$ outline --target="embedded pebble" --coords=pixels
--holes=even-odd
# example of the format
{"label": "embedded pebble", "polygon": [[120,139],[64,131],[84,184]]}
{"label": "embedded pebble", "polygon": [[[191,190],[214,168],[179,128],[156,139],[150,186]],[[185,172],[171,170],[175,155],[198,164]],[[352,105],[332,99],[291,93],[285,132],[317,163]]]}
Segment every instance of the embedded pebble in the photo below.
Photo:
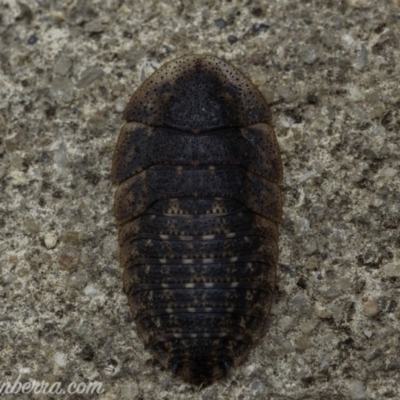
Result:
{"label": "embedded pebble", "polygon": [[279,91],[280,98],[281,96],[285,102],[288,103],[292,102],[297,99],[297,94],[291,89],[287,87],[282,87]]}
{"label": "embedded pebble", "polygon": [[267,396],[268,391],[267,387],[257,378],[256,379],[255,378],[251,384],[251,386],[252,394],[255,396],[262,396],[262,398],[265,398],[266,394]]}
{"label": "embedded pebble", "polygon": [[364,399],[366,398],[365,389],[363,383],[360,381],[353,381],[350,386],[350,394],[352,399]]}
{"label": "embedded pebble", "polygon": [[[299,179],[299,183],[303,183],[312,178],[316,175],[316,171],[312,170],[310,171],[306,171]],[[306,148],[308,149],[312,149],[315,147],[315,143],[314,139],[310,138],[306,140]]]}
{"label": "embedded pebble", "polygon": [[155,391],[155,384],[154,382],[142,380],[140,383],[140,386],[145,395],[144,398],[149,398],[151,394],[152,395],[153,395]]}
{"label": "embedded pebble", "polygon": [[122,400],[130,400],[138,398],[140,398],[138,385],[134,382],[129,382],[122,385],[118,397]]}
{"label": "embedded pebble", "polygon": [[5,284],[9,284],[16,280],[16,276],[14,274],[10,273],[6,273],[1,276],[1,278],[3,283]]}
{"label": "embedded pebble", "polygon": [[316,205],[311,210],[311,212],[315,217],[318,221],[322,219],[324,217],[326,210],[326,208],[322,206]]}
{"label": "embedded pebble", "polygon": [[398,262],[394,261],[394,262],[387,263],[383,268],[383,273],[385,277],[389,278],[393,278],[400,277],[400,262]]}
{"label": "embedded pebble", "polygon": [[[351,107],[348,107],[347,110],[348,115],[355,120],[361,123],[368,119],[369,116],[365,109],[361,106],[355,106]],[[368,148],[366,148],[367,151],[372,151]]]}
{"label": "embedded pebble", "polygon": [[310,255],[314,254],[317,250],[317,244],[315,240],[311,240],[306,244],[305,249],[305,253],[306,255]]}
{"label": "embedded pebble", "polygon": [[65,246],[60,252],[59,254],[58,261],[61,266],[68,270],[70,270],[74,268],[79,264],[80,258],[80,252],[76,247],[70,246]]}
{"label": "embedded pebble", "polygon": [[7,169],[6,165],[0,165],[0,180],[2,180],[5,176],[7,172]]}
{"label": "embedded pebble", "polygon": [[297,295],[295,295],[291,300],[292,308],[295,313],[299,314],[303,314],[310,310],[310,308],[309,301],[307,297],[301,294]]}
{"label": "embedded pebble", "polygon": [[279,322],[280,329],[284,332],[286,332],[290,330],[293,325],[294,320],[293,319],[291,316],[283,316]]}
{"label": "embedded pebble", "polygon": [[99,21],[95,20],[90,22],[85,25],[85,31],[91,33],[100,33],[104,31],[104,25]]}
{"label": "embedded pebble", "polygon": [[65,353],[60,352],[56,352],[54,355],[54,358],[53,358],[56,365],[60,368],[65,368],[65,367],[67,364],[67,358]]}
{"label": "embedded pebble", "polygon": [[371,318],[376,316],[379,314],[380,310],[379,306],[377,302],[372,300],[368,300],[363,306],[363,311],[366,316],[371,317]]}
{"label": "embedded pebble", "polygon": [[326,356],[323,351],[319,367],[320,371],[324,371],[328,370],[331,364],[331,362],[330,360],[326,358]]}
{"label": "embedded pebble", "polygon": [[57,59],[54,64],[53,69],[54,73],[59,75],[66,76],[70,70],[72,66],[72,62],[70,58],[64,53],[62,53]]}
{"label": "embedded pebble", "polygon": [[76,85],[79,88],[83,88],[88,86],[97,80],[98,80],[104,76],[104,72],[102,68],[98,67],[89,67],[82,73],[79,80]]}
{"label": "embedded pebble", "polygon": [[257,34],[261,32],[263,32],[267,31],[270,27],[268,24],[264,23],[254,23],[252,27],[252,33],[256,35]]}
{"label": "embedded pebble", "polygon": [[319,322],[317,319],[311,319],[304,322],[303,322],[299,325],[299,329],[305,334],[308,334],[312,332],[317,326]]}
{"label": "embedded pebble", "polygon": [[24,159],[18,154],[12,154],[11,157],[10,167],[13,169],[18,170],[23,170],[24,166]]}
{"label": "embedded pebble", "polygon": [[121,113],[124,111],[126,104],[125,100],[121,98],[118,98],[114,103],[114,108],[116,112]]}
{"label": "embedded pebble", "polygon": [[337,289],[333,287],[331,287],[324,293],[324,297],[328,300],[331,301],[335,299],[340,296],[341,292]]}
{"label": "embedded pebble", "polygon": [[343,319],[344,315],[344,311],[343,307],[339,304],[333,304],[329,309],[332,316],[336,322],[337,323],[341,321]]}
{"label": "embedded pebble", "polygon": [[335,43],[335,36],[333,35],[329,32],[323,32],[321,36],[321,41],[323,44],[324,45],[329,48],[333,47]]}
{"label": "embedded pebble", "polygon": [[86,340],[91,338],[93,328],[91,324],[87,321],[83,321],[79,326],[74,329],[74,332],[81,338]]}
{"label": "embedded pebble", "polygon": [[310,230],[310,222],[308,219],[304,218],[299,218],[296,222],[296,230],[298,233],[302,233],[306,232]]}
{"label": "embedded pebble", "polygon": [[347,0],[349,1],[347,3],[349,7],[359,8],[366,7],[368,3],[368,0]]}
{"label": "embedded pebble", "polygon": [[78,288],[84,286],[88,281],[88,277],[85,273],[81,272],[77,272],[72,274],[67,278],[66,285],[67,287],[76,288]]}
{"label": "embedded pebble", "polygon": [[71,245],[76,246],[78,246],[81,242],[81,233],[77,231],[67,231],[64,236],[63,239],[64,242]]}
{"label": "embedded pebble", "polygon": [[30,374],[32,373],[32,369],[28,367],[23,367],[19,368],[18,372],[21,374]]}
{"label": "embedded pebble", "polygon": [[364,357],[365,361],[370,362],[371,362],[376,359],[382,354],[382,350],[380,348],[376,348],[378,349],[375,349],[371,352],[369,353]]}
{"label": "embedded pebble", "polygon": [[99,296],[101,293],[94,285],[90,284],[86,286],[83,291],[85,295],[92,298],[95,297]]}
{"label": "embedded pebble", "polygon": [[294,352],[295,350],[295,349],[289,340],[288,340],[282,336],[278,335],[273,335],[272,337],[276,343],[284,349],[286,353]]}
{"label": "embedded pebble", "polygon": [[[383,175],[388,178],[393,178],[399,174],[399,173],[396,169],[388,167],[389,168],[386,168],[381,171],[382,175]],[[400,267],[400,262],[399,264],[399,269]]]}
{"label": "embedded pebble", "polygon": [[38,41],[38,37],[36,35],[32,34],[33,35],[30,35],[27,41],[28,46],[29,45],[33,45]]}
{"label": "embedded pebble", "polygon": [[221,30],[225,28],[227,24],[225,20],[221,18],[214,20],[214,22],[217,28]]}
{"label": "embedded pebble", "polygon": [[124,94],[125,86],[123,84],[117,83],[119,84],[114,85],[111,90],[111,95],[115,98],[117,98]]}
{"label": "embedded pebble", "polygon": [[398,370],[400,367],[400,360],[396,358],[392,358],[388,363],[386,368],[390,371],[391,370]]}
{"label": "embedded pebble", "polygon": [[379,95],[375,90],[371,90],[366,93],[365,98],[366,102],[371,103],[371,104],[376,103],[380,100]]}
{"label": "embedded pebble", "polygon": [[52,233],[46,233],[44,237],[44,242],[47,249],[52,249],[56,246],[58,238],[56,234]]}
{"label": "embedded pebble", "polygon": [[[266,78],[265,73],[261,72],[262,73],[255,73],[253,79],[252,79],[254,84],[259,88],[265,86],[267,82],[266,83]],[[268,101],[267,98],[266,100]]]}
{"label": "embedded pebble", "polygon": [[[0,314],[0,322],[14,321],[12,320],[15,320],[11,317],[4,315]],[[6,296],[3,296],[3,291],[4,290],[0,289],[0,298]]]}
{"label": "embedded pebble", "polygon": [[357,55],[355,65],[356,68],[361,71],[364,70],[368,63],[368,58],[367,49],[365,45],[366,44],[362,44]]}
{"label": "embedded pebble", "polygon": [[25,226],[29,233],[34,234],[38,234],[40,231],[40,227],[32,217],[27,217],[25,220]]}
{"label": "embedded pebble", "polygon": [[112,256],[117,258],[119,253],[119,248],[118,241],[115,237],[111,236],[107,236],[103,241],[103,252],[105,256],[110,255],[111,253]]}
{"label": "embedded pebble", "polygon": [[63,102],[68,103],[72,101],[73,97],[73,86],[71,80],[67,77],[60,76],[56,76],[53,80],[52,85],[50,92],[54,100]]}
{"label": "embedded pebble", "polygon": [[60,11],[55,11],[53,14],[53,18],[56,23],[60,23],[65,21],[65,15]]}
{"label": "embedded pebble", "polygon": [[368,338],[371,338],[372,337],[372,333],[374,333],[370,330],[365,330],[363,331],[364,335]]}
{"label": "embedded pebble", "polygon": [[303,61],[304,63],[309,64],[309,65],[314,63],[318,58],[317,50],[315,46],[311,45],[309,45],[301,52],[300,57]]}
{"label": "embedded pebble", "polygon": [[248,366],[244,368],[244,375],[247,376],[251,376],[254,372],[256,368],[255,364],[252,364],[248,365]]}
{"label": "embedded pebble", "polygon": [[392,298],[389,302],[389,303],[386,310],[389,313],[391,313],[395,311],[397,307],[397,301],[393,299]]}
{"label": "embedded pebble", "polygon": [[59,146],[54,155],[54,161],[58,169],[62,174],[66,173],[66,170],[68,162],[67,150],[66,143],[62,141]]}
{"label": "embedded pebble", "polygon": [[371,110],[369,114],[371,118],[371,119],[382,118],[385,113],[386,109],[382,104],[376,104]]}
{"label": "embedded pebble", "polygon": [[274,91],[271,90],[264,86],[265,87],[260,88],[262,93],[264,96],[267,102],[268,103],[272,103],[274,100],[275,95]]}
{"label": "embedded pebble", "polygon": [[7,150],[11,153],[13,152],[21,149],[21,145],[26,139],[26,138],[23,132],[17,130],[13,130],[10,134],[6,136],[7,133],[9,128],[3,118],[1,118],[0,121],[0,130],[2,130],[3,138],[3,144],[0,144],[2,151]]}
{"label": "embedded pebble", "polygon": [[17,264],[19,259],[17,255],[13,254],[11,254],[9,258],[10,263],[15,264]]}
{"label": "embedded pebble", "polygon": [[305,10],[304,9],[301,13],[301,16],[304,22],[309,25],[312,23],[312,18],[309,12]]}
{"label": "embedded pebble", "polygon": [[294,346],[296,349],[297,350],[301,352],[305,351],[309,346],[309,340],[307,336],[303,336],[296,338],[294,341]]}
{"label": "embedded pebble", "polygon": [[[0,288],[0,298],[9,298],[10,296],[10,289],[7,287],[3,287],[5,288]],[[4,321],[4,320],[8,321],[9,320],[13,320],[8,318],[10,317],[5,316],[1,316],[2,320]]]}
{"label": "embedded pebble", "polygon": [[231,45],[237,42],[238,40],[238,38],[237,37],[233,35],[229,35],[227,39],[228,41]]}

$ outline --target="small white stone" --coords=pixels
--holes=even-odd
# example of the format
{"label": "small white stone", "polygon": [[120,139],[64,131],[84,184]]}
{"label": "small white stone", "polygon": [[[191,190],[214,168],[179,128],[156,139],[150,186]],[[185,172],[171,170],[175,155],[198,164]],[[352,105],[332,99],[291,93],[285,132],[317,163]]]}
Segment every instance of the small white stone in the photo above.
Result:
{"label": "small white stone", "polygon": [[9,284],[13,282],[16,278],[16,276],[14,274],[10,273],[6,273],[1,276],[1,278],[3,283],[5,284]]}
{"label": "small white stone", "polygon": [[11,181],[12,185],[15,186],[20,186],[25,185],[27,181],[25,173],[21,171],[15,170],[10,173]]}
{"label": "small white stone", "polygon": [[380,310],[379,305],[376,301],[372,300],[370,300],[363,304],[363,311],[366,316],[372,318],[376,317],[379,314]]}
{"label": "small white stone", "polygon": [[372,336],[372,331],[370,330],[365,330],[363,331],[364,335],[368,338],[371,338]]}
{"label": "small white stone", "polygon": [[114,107],[116,112],[121,113],[124,111],[126,104],[125,102],[121,97],[114,102]]}
{"label": "small white stone", "polygon": [[46,233],[44,237],[44,242],[47,249],[52,249],[56,246],[58,238],[57,235],[51,232],[47,233]]}
{"label": "small white stone", "polygon": [[256,368],[255,364],[251,364],[249,365],[244,369],[244,373],[247,377],[251,376],[254,372]]}
{"label": "small white stone", "polygon": [[300,234],[301,234],[310,230],[310,222],[308,219],[304,218],[299,218],[297,222],[296,220],[296,231]]}
{"label": "small white stone", "polygon": [[101,293],[94,285],[90,284],[84,288],[84,294],[87,296],[92,298],[95,297],[99,296]]}
{"label": "small white stone", "polygon": [[65,367],[67,363],[66,354],[61,352],[56,352],[54,356],[54,361],[57,366],[61,368],[63,368]]}

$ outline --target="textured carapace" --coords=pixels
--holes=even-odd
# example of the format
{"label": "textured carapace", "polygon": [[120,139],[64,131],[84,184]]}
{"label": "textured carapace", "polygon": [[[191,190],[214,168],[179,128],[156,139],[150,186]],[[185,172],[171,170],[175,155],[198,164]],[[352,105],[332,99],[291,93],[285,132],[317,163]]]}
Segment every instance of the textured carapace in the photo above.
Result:
{"label": "textured carapace", "polygon": [[230,368],[241,363],[263,332],[273,297],[278,256],[278,225],[282,212],[280,184],[282,177],[282,168],[278,144],[272,127],[270,110],[262,95],[243,74],[227,62],[211,56],[189,55],[175,60],[164,65],[142,84],[132,97],[125,111],[126,124],[122,128],[113,158],[112,179],[117,186],[114,207],[115,218],[120,227],[120,261],[124,271],[124,288],[140,335],[154,356],[165,366],[188,382],[195,384],[208,384],[225,376]]}

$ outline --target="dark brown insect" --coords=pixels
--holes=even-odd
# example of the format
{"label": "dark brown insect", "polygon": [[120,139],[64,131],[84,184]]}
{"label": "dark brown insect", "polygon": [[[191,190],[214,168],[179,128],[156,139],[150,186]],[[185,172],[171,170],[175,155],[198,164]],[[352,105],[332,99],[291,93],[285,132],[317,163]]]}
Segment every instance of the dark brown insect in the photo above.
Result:
{"label": "dark brown insect", "polygon": [[164,65],[142,84],[132,97],[125,111],[126,124],[122,128],[113,158],[112,179],[117,186],[114,208],[115,217],[119,226],[120,261],[124,271],[124,288],[140,335],[156,359],[186,381],[195,384],[208,384],[225,376],[230,368],[240,364],[263,333],[273,298],[278,254],[278,225],[282,212],[280,184],[283,177],[279,149],[271,122],[270,110],[262,95],[244,75],[230,64],[212,56],[190,55],[175,60]]}

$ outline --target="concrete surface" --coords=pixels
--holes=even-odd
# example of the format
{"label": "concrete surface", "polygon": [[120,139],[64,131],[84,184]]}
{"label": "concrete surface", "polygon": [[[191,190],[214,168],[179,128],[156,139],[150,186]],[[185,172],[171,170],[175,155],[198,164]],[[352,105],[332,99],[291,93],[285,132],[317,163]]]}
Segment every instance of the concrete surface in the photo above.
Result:
{"label": "concrete surface", "polygon": [[[62,382],[63,388],[72,382],[103,382],[103,395],[9,395],[14,398],[179,399],[400,399],[400,183],[399,179],[400,149],[400,2],[396,0],[331,0],[129,1],[0,0],[0,382],[28,381]],[[137,337],[125,298],[117,256],[117,230],[112,216],[113,189],[109,181],[111,157],[122,120],[121,111],[132,93],[151,72],[167,61],[187,53],[209,53],[230,61],[247,74],[273,103],[274,121],[284,160],[284,218],[281,228],[279,285],[267,334],[243,366],[232,371],[230,379],[203,389],[188,386],[159,368]]]}

